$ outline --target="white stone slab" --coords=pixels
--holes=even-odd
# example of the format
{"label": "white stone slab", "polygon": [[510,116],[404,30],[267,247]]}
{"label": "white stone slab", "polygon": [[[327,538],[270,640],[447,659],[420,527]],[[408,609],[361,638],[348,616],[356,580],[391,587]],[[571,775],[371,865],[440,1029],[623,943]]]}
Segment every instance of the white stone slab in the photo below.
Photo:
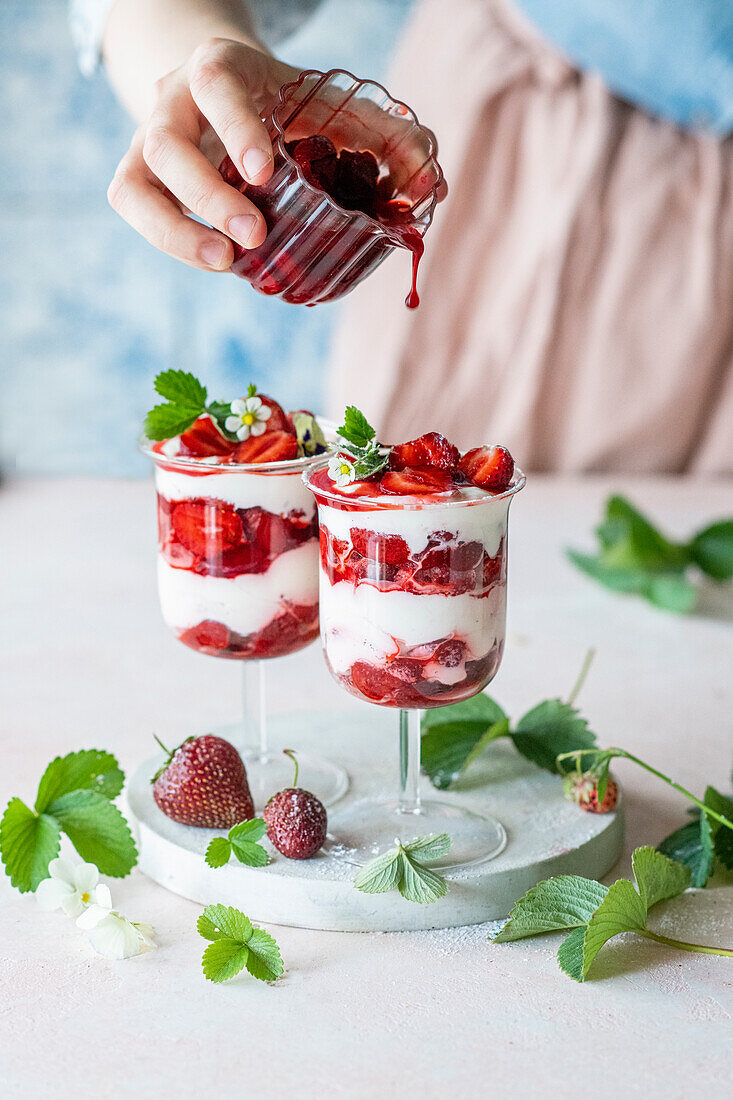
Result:
{"label": "white stone slab", "polygon": [[[208,843],[218,832],[179,825],[164,816],[153,801],[150,780],[160,762],[157,758],[146,761],[133,776],[128,793],[129,811],[138,829],[141,871],[169,890],[203,904],[219,902],[242,908],[254,921],[339,931],[402,931],[468,925],[505,917],[516,900],[542,878],[570,872],[600,879],[622,855],[624,831],[622,811],[606,815],[588,815],[563,798],[560,780],[534,767],[507,744],[494,744],[466,777],[461,791],[440,792],[440,799],[497,816],[508,832],[507,848],[491,862],[446,874],[450,887],[446,897],[426,907],[405,901],[397,892],[371,896],[354,889],[352,881],[357,871],[347,852],[320,855],[308,861],[288,861],[264,841],[273,859],[266,868],[249,868],[234,861],[219,869],[208,868],[203,858]],[[376,731],[388,738],[396,713],[367,707],[354,711],[318,715],[315,720],[323,736],[348,732],[350,745],[373,745]],[[380,753],[380,770],[373,766],[351,773],[352,787],[341,805],[353,799],[390,793],[389,754]],[[273,736],[277,736],[278,718],[273,718]],[[430,784],[423,778],[425,796]]]}

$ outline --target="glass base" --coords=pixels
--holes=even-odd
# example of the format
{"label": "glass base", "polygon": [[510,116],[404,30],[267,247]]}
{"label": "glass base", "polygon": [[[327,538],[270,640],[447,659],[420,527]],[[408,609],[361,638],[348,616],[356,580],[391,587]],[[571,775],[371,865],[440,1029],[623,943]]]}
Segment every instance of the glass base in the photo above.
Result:
{"label": "glass base", "polygon": [[451,849],[443,858],[429,865],[442,870],[457,869],[486,862],[500,854],[506,846],[507,836],[504,827],[494,818],[477,814],[451,804],[428,800],[422,802],[416,811],[404,811],[397,800],[363,799],[329,815],[329,837],[325,850],[346,862],[362,865],[395,845],[396,839],[405,842],[430,833],[448,833],[451,838]]}

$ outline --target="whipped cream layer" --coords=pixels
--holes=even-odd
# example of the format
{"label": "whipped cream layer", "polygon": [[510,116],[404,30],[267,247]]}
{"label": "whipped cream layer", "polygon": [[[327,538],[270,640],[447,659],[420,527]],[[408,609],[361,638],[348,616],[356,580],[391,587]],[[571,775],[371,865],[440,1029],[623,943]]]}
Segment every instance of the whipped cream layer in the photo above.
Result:
{"label": "whipped cream layer", "polygon": [[460,666],[448,668],[432,662],[426,668],[426,675],[447,684],[459,682],[465,675],[465,661],[483,657],[497,641],[503,640],[505,631],[506,587],[497,584],[485,598],[469,595],[445,596],[437,594],[420,595],[399,591],[381,592],[371,584],[361,583],[355,587],[345,581],[332,585],[322,573],[320,588],[320,616],[322,640],[333,672],[344,675],[355,661],[365,661],[379,666],[407,649],[436,642],[444,638],[458,638],[467,644],[467,652]]}
{"label": "whipped cream layer", "polygon": [[243,509],[255,507],[286,517],[293,511],[303,513],[306,519],[310,519],[315,511],[315,501],[313,495],[302,482],[302,471],[298,469],[288,473],[259,473],[248,470],[234,472],[221,467],[208,466],[202,461],[193,474],[156,466],[155,475],[157,491],[167,500],[175,502],[197,498],[212,499]]}
{"label": "whipped cream layer", "polygon": [[165,623],[174,630],[184,630],[206,620],[223,623],[228,629],[244,636],[259,632],[283,609],[283,603],[310,606],[318,601],[317,567],[318,559],[318,542],[311,540],[278,556],[265,573],[245,574],[229,578],[203,576],[184,569],[173,568],[162,556],[158,556],[158,579],[160,603]]}
{"label": "whipped cream layer", "polygon": [[[360,528],[383,534],[400,535],[408,545],[411,555],[416,555],[426,548],[429,537],[437,532],[448,535],[447,542],[481,542],[491,558],[497,553],[502,536],[506,533],[509,498],[495,499],[483,492],[479,503],[458,507],[447,503],[443,505],[434,502],[421,508],[400,509],[396,507],[353,511],[331,507],[322,503],[319,512],[320,520],[336,538],[351,543],[350,528]],[[389,497],[392,502],[401,498]]]}

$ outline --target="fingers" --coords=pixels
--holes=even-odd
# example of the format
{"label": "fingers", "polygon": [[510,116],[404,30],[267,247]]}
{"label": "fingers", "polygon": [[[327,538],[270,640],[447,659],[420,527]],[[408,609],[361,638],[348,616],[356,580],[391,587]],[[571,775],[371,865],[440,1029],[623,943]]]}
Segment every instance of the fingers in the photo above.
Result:
{"label": "fingers", "polygon": [[220,137],[231,159],[249,183],[257,185],[266,183],[273,171],[273,156],[271,142],[266,128],[259,116],[251,95],[242,78],[241,73],[234,68],[226,46],[212,52],[210,46],[202,58],[194,55],[190,80],[190,89],[193,100],[200,111]]}
{"label": "fingers", "polygon": [[186,217],[173,200],[165,195],[147,169],[142,157],[143,134],[138,131],[128,152],[119,166],[108,191],[108,198],[113,209],[152,245],[189,265],[204,270],[227,271],[233,261],[233,248],[231,242],[219,233]]}
{"label": "fingers", "polygon": [[263,242],[267,231],[264,219],[258,209],[246,198],[224,182],[216,168],[207,160],[198,147],[201,134],[199,113],[187,88],[179,88],[155,108],[149,120],[142,150],[144,160],[155,177],[190,211],[234,239],[245,248],[256,248]]}

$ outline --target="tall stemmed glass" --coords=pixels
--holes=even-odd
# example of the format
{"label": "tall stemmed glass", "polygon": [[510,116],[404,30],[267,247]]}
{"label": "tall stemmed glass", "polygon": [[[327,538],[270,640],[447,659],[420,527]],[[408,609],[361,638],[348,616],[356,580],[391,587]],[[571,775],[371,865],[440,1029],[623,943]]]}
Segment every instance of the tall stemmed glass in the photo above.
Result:
{"label": "tall stemmed glass", "polygon": [[512,499],[526,481],[518,469],[507,491],[495,495],[472,488],[454,493],[450,499],[381,495],[367,483],[369,494],[335,492],[323,461],[307,470],[303,478],[317,499],[321,537],[320,576],[320,629],[325,658],[332,675],[345,690],[367,702],[399,710],[399,785],[396,799],[368,798],[332,814],[329,830],[342,847],[353,850],[354,862],[364,862],[401,840],[424,834],[448,832],[453,844],[442,865],[454,867],[483,862],[497,855],[506,844],[505,830],[494,818],[420,795],[420,711],[465,700],[479,693],[494,677],[501,661],[505,637],[508,511]]}
{"label": "tall stemmed glass", "polygon": [[[158,506],[158,588],[163,618],[181,642],[200,653],[243,662],[243,721],[220,731],[241,747],[255,804],[262,805],[268,796],[290,784],[291,768],[279,745],[273,750],[268,735],[266,675],[267,661],[299,650],[311,643],[318,635],[318,528],[314,500],[302,483],[302,473],[318,460],[312,457],[280,462],[218,465],[196,458],[165,455],[162,445],[144,441],[141,448],[154,461]],[[349,785],[345,770],[325,759],[301,752],[299,760],[304,782],[328,805],[341,796]]]}

